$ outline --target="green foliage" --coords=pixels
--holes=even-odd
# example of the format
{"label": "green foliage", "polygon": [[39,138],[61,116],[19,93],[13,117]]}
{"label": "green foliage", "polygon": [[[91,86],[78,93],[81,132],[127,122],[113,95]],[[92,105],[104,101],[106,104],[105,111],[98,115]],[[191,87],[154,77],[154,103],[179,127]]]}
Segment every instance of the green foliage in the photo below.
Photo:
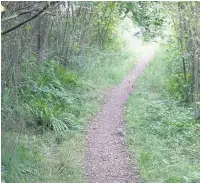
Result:
{"label": "green foliage", "polygon": [[[16,91],[10,90],[7,88],[2,95],[3,103],[3,111],[2,115],[3,119],[3,125],[8,127],[7,129],[12,127],[15,122],[19,120],[19,129],[23,123],[24,128],[26,125],[30,127],[31,126],[37,130],[54,129],[56,132],[61,133],[71,130],[81,130],[83,127],[83,122],[85,117],[89,110],[95,109],[96,108],[88,103],[91,99],[97,102],[100,97],[97,97],[99,90],[114,85],[121,80],[125,73],[129,71],[132,67],[134,62],[134,56],[126,52],[106,51],[103,52],[95,49],[89,49],[87,54],[74,58],[68,68],[55,61],[45,61],[39,68],[33,64],[32,60],[29,62],[25,62],[22,69],[23,73],[20,83]],[[8,114],[9,112],[10,121],[6,122],[8,118]]]}
{"label": "green foliage", "polygon": [[151,40],[156,37],[162,35],[163,28],[165,24],[164,23],[166,16],[166,15],[164,12],[164,7],[162,3],[160,2],[148,2],[143,1],[139,2],[128,2],[124,3],[127,10],[131,12],[132,14],[132,18],[134,22],[135,23],[140,27],[143,35],[144,40],[148,41]]}
{"label": "green foliage", "polygon": [[102,49],[103,49],[105,45],[111,43],[109,42],[113,32],[114,32],[119,23],[120,18],[119,17],[119,7],[117,2],[105,2],[101,3],[97,2],[99,3],[94,3],[95,7],[95,12],[92,18],[93,30],[91,33],[91,40],[92,38],[93,42],[96,42],[99,48]]}
{"label": "green foliage", "polygon": [[[55,61],[45,61],[39,68],[33,64],[32,60],[25,62],[22,71],[22,76],[16,91],[6,88],[2,96],[2,127],[3,131],[2,158],[2,179],[10,183],[21,182],[50,182],[54,183],[61,182],[80,183],[84,182],[83,160],[85,148],[85,143],[83,131],[86,121],[93,113],[97,111],[103,92],[109,87],[113,86],[120,81],[123,77],[133,66],[135,62],[134,56],[126,52],[106,51],[101,51],[94,49],[89,49],[87,54],[74,58],[66,67]],[[12,161],[9,160],[12,156]]]}
{"label": "green foliage", "polygon": [[44,62],[40,69],[37,73],[34,73],[34,77],[29,77],[25,75],[23,79],[27,86],[21,86],[21,90],[20,94],[26,105],[26,109],[29,109],[32,114],[34,118],[35,124],[43,129],[48,128],[53,128],[57,132],[62,133],[70,129],[78,127],[80,120],[76,119],[79,117],[80,113],[78,106],[81,107],[80,95],[80,91],[81,83],[78,79],[72,72],[68,71],[63,66],[56,62],[52,61],[48,62]]}
{"label": "green foliage", "polygon": [[180,183],[185,182],[192,183],[200,181],[199,174],[200,176],[200,156],[199,152],[200,144],[200,132],[199,134],[200,125],[194,122],[192,108],[182,106],[170,96],[167,89],[168,87],[168,66],[163,51],[159,51],[148,67],[147,70],[138,82],[136,90],[130,98],[126,109],[127,129],[127,140],[129,149],[136,157],[141,173],[141,175],[145,182],[157,182],[170,183],[175,182]]}
{"label": "green foliage", "polygon": [[175,97],[175,99],[181,100],[185,100],[185,88],[188,91],[191,85],[190,86],[191,80],[190,72],[189,74],[188,72],[186,76],[187,82],[185,85],[184,76],[181,72],[180,74],[173,74],[170,76],[169,77],[168,85],[168,89],[171,95]]}
{"label": "green foliage", "polygon": [[[18,19],[14,18],[16,13],[22,21],[29,23],[3,36],[2,47],[2,122],[3,136],[2,159],[2,176],[4,182],[83,182],[83,175],[81,158],[83,157],[84,139],[82,132],[86,119],[97,110],[99,102],[105,89],[115,86],[133,66],[134,58],[124,50],[119,51],[120,46],[115,29],[119,22],[121,16],[132,14],[131,18],[139,26],[145,41],[163,35],[163,29],[169,29],[172,24],[175,32],[175,36],[179,42],[172,40],[173,44],[169,45],[168,51],[162,51],[149,67],[149,71],[144,75],[137,92],[133,95],[128,108],[129,130],[129,145],[138,148],[136,153],[143,177],[150,182],[199,182],[199,125],[194,123],[190,109],[179,105],[181,101],[189,101],[189,97],[194,99],[196,107],[197,118],[199,118],[199,53],[195,50],[199,50],[199,2],[191,2],[165,3],[159,2],[78,2],[68,1],[48,9],[53,16],[46,16],[30,22],[24,14],[31,9],[41,9],[46,6],[46,2],[30,2],[26,3],[20,2],[4,2],[2,7],[3,15],[3,29],[7,30],[14,25],[18,25]],[[134,32],[129,33],[129,37],[137,36]],[[5,6],[10,6],[6,12]],[[22,11],[19,6],[25,7]],[[49,57],[55,61],[50,61]],[[174,101],[171,96],[178,101]]]}
{"label": "green foliage", "polygon": [[22,139],[20,139],[17,136],[16,143],[13,138],[14,134],[9,133],[5,133],[2,137],[2,147],[3,145],[2,152],[2,179],[6,182],[14,183],[15,182],[23,182],[25,183],[32,182],[36,173],[37,173],[37,169],[36,169],[38,161],[40,160],[40,157],[38,153],[38,150],[34,143],[26,136]]}
{"label": "green foliage", "polygon": [[190,72],[187,72],[185,78],[183,71],[184,73],[182,66],[183,68],[182,57],[180,53],[179,48],[179,47],[176,42],[171,42],[170,44],[164,45],[163,44],[162,54],[165,56],[162,56],[163,61],[166,63],[166,69],[167,85],[167,89],[169,92],[171,96],[180,101],[186,101],[186,97],[191,95],[192,90],[191,86],[192,80]]}
{"label": "green foliage", "polygon": [[25,183],[44,182],[49,182],[56,183],[61,181],[65,181],[75,183],[83,182],[84,179],[82,170],[79,166],[83,163],[82,160],[85,145],[83,140],[82,134],[75,133],[71,133],[66,136],[59,137],[61,143],[58,143],[58,136],[52,133],[48,133],[41,135],[36,136],[30,133],[26,135],[21,134],[4,132],[2,142],[2,163],[1,167],[2,171],[2,181],[12,183],[21,182]]}

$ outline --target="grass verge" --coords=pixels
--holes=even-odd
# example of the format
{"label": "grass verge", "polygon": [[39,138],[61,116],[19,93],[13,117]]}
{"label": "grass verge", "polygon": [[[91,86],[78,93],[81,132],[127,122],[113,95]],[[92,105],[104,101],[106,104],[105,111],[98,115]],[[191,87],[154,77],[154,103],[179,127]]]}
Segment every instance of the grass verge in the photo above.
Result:
{"label": "grass verge", "polygon": [[67,67],[63,67],[54,61],[44,63],[39,70],[30,61],[23,71],[22,81],[17,89],[13,91],[6,89],[2,96],[2,182],[11,183],[33,183],[47,183],[45,182],[58,183],[66,182],[73,183],[80,183],[85,182],[84,177],[83,160],[85,149],[85,143],[84,130],[87,119],[97,111],[103,95],[103,91],[121,81],[123,77],[134,66],[135,60],[134,55],[124,52],[112,51],[102,52],[94,49],[92,53],[78,57]]}
{"label": "grass verge", "polygon": [[136,84],[137,85],[136,89],[129,99],[126,109],[127,133],[127,144],[132,155],[135,156],[141,173],[141,177],[144,182],[167,183],[200,183],[200,125],[194,122],[191,108],[185,106],[181,103],[176,101],[170,97],[167,91],[166,65],[166,61],[164,57],[167,53],[163,47],[155,54],[155,58],[153,59],[143,75],[139,79]]}

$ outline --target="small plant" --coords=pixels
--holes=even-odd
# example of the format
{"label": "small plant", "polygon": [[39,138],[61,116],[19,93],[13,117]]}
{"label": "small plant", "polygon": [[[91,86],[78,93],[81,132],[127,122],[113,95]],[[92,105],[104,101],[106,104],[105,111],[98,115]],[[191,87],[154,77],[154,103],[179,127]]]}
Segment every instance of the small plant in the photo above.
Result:
{"label": "small plant", "polygon": [[[74,124],[68,122],[76,118],[71,119],[70,113],[78,114],[78,110],[76,106],[79,102],[79,98],[72,94],[72,90],[74,93],[74,88],[80,87],[80,83],[79,86],[77,77],[66,69],[60,64],[51,60],[50,62],[45,62],[39,71],[36,77],[31,78],[27,81],[27,85],[22,87],[24,96],[23,95],[24,100],[33,116],[36,126],[40,127],[44,130],[48,128],[54,130],[58,133],[62,133],[73,127],[70,125]],[[69,120],[67,120],[67,117],[62,117],[64,113],[69,113]]]}

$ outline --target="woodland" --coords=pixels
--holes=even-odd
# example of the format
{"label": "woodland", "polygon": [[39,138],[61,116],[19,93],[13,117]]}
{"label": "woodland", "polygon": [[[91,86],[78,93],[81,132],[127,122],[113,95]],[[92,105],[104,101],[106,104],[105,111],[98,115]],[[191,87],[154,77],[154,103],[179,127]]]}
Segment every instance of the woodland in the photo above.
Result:
{"label": "woodland", "polygon": [[66,182],[73,183],[86,182],[83,162],[86,146],[85,129],[88,121],[99,109],[102,103],[105,92],[120,83],[137,62],[137,54],[143,44],[156,44],[157,48],[153,58],[142,75],[136,82],[136,88],[129,98],[125,108],[126,131],[125,136],[127,147],[136,160],[140,173],[141,181],[149,183],[200,183],[200,20],[200,2],[191,1],[187,2],[121,1],[31,1],[1,1],[1,146],[1,183],[40,183],[44,182],[55,183]]}

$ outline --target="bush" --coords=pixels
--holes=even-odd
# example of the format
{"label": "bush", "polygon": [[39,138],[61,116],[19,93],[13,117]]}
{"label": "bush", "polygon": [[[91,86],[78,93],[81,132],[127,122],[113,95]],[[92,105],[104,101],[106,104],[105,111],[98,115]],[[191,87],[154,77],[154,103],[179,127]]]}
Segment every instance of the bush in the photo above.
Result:
{"label": "bush", "polygon": [[[165,45],[165,51],[163,52],[163,56],[164,55],[162,59],[166,62],[166,73],[168,80],[167,79],[168,86],[168,90],[171,96],[180,101],[187,101],[188,103],[188,96],[191,96],[191,86],[192,79],[190,73],[186,71],[186,77],[185,79],[184,77],[183,68],[182,57],[179,50],[178,44],[175,42],[167,45]],[[185,61],[187,65],[188,64],[187,60],[185,57]]]}
{"label": "bush", "polygon": [[26,73],[22,78],[23,82],[18,88],[17,93],[19,95],[19,99],[25,111],[29,111],[32,115],[34,121],[28,124],[33,124],[37,127],[41,127],[44,131],[45,128],[51,128],[60,133],[64,132],[69,129],[75,128],[79,121],[77,119],[79,116],[80,111],[79,108],[81,104],[81,92],[81,83],[78,79],[73,73],[68,71],[60,64],[53,61],[48,62],[44,62],[40,69],[35,73],[31,77],[30,73]]}

